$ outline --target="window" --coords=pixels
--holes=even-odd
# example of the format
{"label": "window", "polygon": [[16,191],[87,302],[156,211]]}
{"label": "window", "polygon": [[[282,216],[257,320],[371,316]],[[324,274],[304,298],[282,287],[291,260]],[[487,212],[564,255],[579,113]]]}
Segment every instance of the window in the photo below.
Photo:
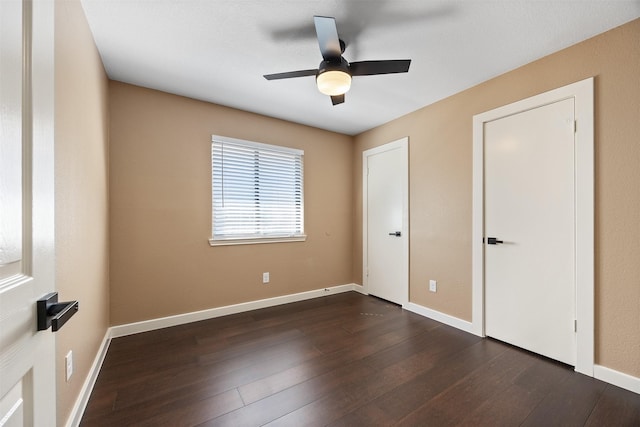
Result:
{"label": "window", "polygon": [[303,171],[304,151],[295,149],[246,141],[213,135],[212,140],[212,232],[211,245],[254,243],[261,243],[304,240]]}

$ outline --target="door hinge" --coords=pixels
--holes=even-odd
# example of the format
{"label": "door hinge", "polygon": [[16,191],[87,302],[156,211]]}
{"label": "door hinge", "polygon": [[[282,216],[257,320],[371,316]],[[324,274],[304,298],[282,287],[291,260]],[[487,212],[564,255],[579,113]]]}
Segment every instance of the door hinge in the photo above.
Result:
{"label": "door hinge", "polygon": [[573,123],[573,129],[574,133],[577,133],[577,120],[574,120]]}
{"label": "door hinge", "polygon": [[574,332],[577,332],[577,319],[574,319]]}

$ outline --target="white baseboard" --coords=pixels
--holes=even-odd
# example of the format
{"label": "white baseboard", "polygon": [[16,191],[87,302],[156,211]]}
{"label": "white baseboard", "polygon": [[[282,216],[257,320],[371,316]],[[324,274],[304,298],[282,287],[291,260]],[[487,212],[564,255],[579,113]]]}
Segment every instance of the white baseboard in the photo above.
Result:
{"label": "white baseboard", "polygon": [[366,291],[362,285],[354,284],[352,284],[353,288],[352,290],[362,294],[365,295],[369,295],[368,291],[367,293]]}
{"label": "white baseboard", "polygon": [[633,392],[639,394],[640,394],[640,378],[639,378],[596,364],[593,371],[595,378]]}
{"label": "white baseboard", "polygon": [[109,347],[111,340],[111,327],[106,332],[98,351],[77,399],[67,420],[66,427],[75,427],[79,426],[88,402]]}
{"label": "white baseboard", "polygon": [[169,327],[248,311],[316,298],[328,295],[351,291],[361,292],[362,286],[355,284],[347,284],[282,296],[248,302],[193,312],[133,323],[115,326],[111,327],[111,336],[114,338]]}
{"label": "white baseboard", "polygon": [[402,307],[407,310],[420,315],[437,321],[442,323],[475,335],[472,323],[438,311],[413,303],[408,303]]}

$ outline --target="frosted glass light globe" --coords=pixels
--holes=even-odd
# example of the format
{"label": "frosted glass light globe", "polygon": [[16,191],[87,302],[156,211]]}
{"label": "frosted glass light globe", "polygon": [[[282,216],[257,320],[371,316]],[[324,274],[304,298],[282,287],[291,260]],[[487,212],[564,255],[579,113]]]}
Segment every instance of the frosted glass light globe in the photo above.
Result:
{"label": "frosted glass light globe", "polygon": [[346,72],[339,70],[329,70],[322,73],[317,76],[317,85],[320,92],[326,95],[333,96],[345,94],[350,89],[351,81],[351,76]]}

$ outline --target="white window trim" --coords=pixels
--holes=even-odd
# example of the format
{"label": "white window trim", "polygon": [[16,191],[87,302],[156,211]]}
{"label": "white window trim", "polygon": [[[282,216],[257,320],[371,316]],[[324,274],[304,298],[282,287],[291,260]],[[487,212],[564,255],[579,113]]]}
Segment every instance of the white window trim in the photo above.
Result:
{"label": "white window trim", "polygon": [[[277,243],[300,242],[305,242],[308,235],[304,234],[276,236],[254,237],[213,237],[213,221],[211,227],[212,236],[208,240],[210,246],[222,246],[241,245],[258,244]],[[272,150],[277,149],[292,154],[304,156],[304,150],[294,148],[262,143],[234,138],[217,135],[212,135],[211,146],[213,147],[213,141],[240,144],[248,147],[261,148]],[[303,189],[301,220],[303,231],[304,229],[304,191]],[[214,213],[212,200],[211,210],[212,208],[212,221]],[[213,191],[211,193],[213,199]]]}
{"label": "white window trim", "polygon": [[210,238],[209,241],[210,246],[219,246],[242,245],[257,244],[276,243],[299,242],[306,241],[307,235],[296,235],[298,236],[284,237],[275,237],[253,238],[239,238],[217,239]]}

